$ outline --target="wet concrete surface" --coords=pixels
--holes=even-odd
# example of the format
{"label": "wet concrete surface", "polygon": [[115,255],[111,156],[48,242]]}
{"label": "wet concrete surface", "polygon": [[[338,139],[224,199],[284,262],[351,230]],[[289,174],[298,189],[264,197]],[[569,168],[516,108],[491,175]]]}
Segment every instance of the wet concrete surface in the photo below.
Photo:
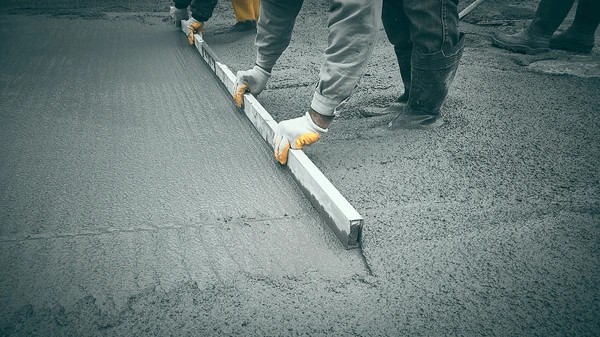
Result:
{"label": "wet concrete surface", "polygon": [[[446,124],[436,131],[389,132],[385,127],[391,116],[362,118],[361,108],[384,106],[395,99],[401,90],[396,61],[382,29],[368,70],[348,105],[320,142],[305,151],[365,218],[363,251],[368,270],[354,251],[343,251],[301,196],[284,170],[279,170],[266,147],[225,99],[218,101],[173,80],[171,59],[176,59],[177,72],[202,86],[206,80],[199,60],[178,31],[163,20],[165,13],[128,14],[108,13],[97,19],[58,19],[36,16],[2,16],[12,24],[2,24],[2,45],[8,44],[6,30],[30,20],[60,27],[96,26],[94,37],[106,35],[102,30],[124,30],[113,41],[129,41],[124,28],[135,27],[165,45],[145,47],[158,55],[142,52],[144,63],[108,55],[97,62],[124,63],[123,73],[137,76],[128,98],[140,111],[150,99],[151,118],[138,111],[126,118],[117,116],[114,106],[105,113],[119,121],[107,131],[99,118],[71,108],[74,118],[54,106],[49,117],[39,112],[47,103],[28,98],[39,82],[2,78],[2,158],[2,220],[2,303],[10,304],[0,316],[3,335],[351,335],[359,336],[438,335],[495,336],[597,336],[600,332],[600,168],[600,121],[600,78],[593,73],[600,56],[597,46],[588,57],[555,51],[534,57],[493,48],[488,37],[496,31],[517,31],[526,25],[535,12],[536,2],[489,0],[460,23],[467,36],[467,46],[446,105]],[[272,208],[258,202],[233,184],[211,199],[192,193],[218,182],[189,180],[200,168],[217,171],[222,163],[189,156],[196,142],[203,142],[204,119],[195,118],[194,107],[173,119],[188,121],[189,129],[158,117],[178,106],[195,107],[212,103],[215,121],[235,124],[241,134],[218,136],[255,154],[249,160],[266,186],[279,185],[289,189],[287,203],[275,200]],[[258,98],[277,120],[298,116],[308,107],[326,42],[326,2],[307,0],[296,24],[293,41],[274,70],[267,89]],[[254,61],[253,34],[218,34],[234,22],[229,3],[222,2],[206,28],[205,40],[234,71],[249,68]],[[95,150],[120,160],[102,168],[81,143],[60,143],[63,134],[74,140],[104,139]],[[120,180],[137,182],[138,189],[122,188],[108,169],[119,168],[137,173],[141,162],[150,167],[143,182],[130,173]],[[11,61],[33,77],[31,64],[42,63],[42,54],[31,56],[23,51]],[[94,173],[98,193],[73,171]],[[67,197],[65,205],[84,205],[88,212],[51,208]],[[33,174],[39,165],[57,166],[54,175]],[[132,213],[110,202],[127,200],[133,194]],[[48,206],[34,205],[37,215],[28,215],[29,195]],[[169,158],[185,160],[185,164],[159,160],[156,145]],[[69,79],[84,87],[77,69],[68,69]],[[54,83],[37,94],[47,98],[60,87]],[[2,74],[18,68],[2,56]],[[157,78],[141,74],[140,67],[152,65]],[[113,97],[128,83],[104,88]],[[107,104],[105,99],[86,97],[81,103]],[[80,197],[68,197],[60,193],[63,184]],[[173,171],[188,177],[178,187]],[[55,144],[54,148],[34,151],[34,145]],[[64,234],[86,230],[91,235],[72,237]],[[186,213],[181,219],[161,219],[164,215]],[[66,164],[53,158],[76,158],[78,162]],[[125,146],[105,139],[115,137],[130,145]],[[268,191],[256,191],[261,198],[271,198]],[[263,226],[263,215],[277,218]],[[234,160],[231,155],[215,154],[215,158]],[[591,68],[582,75],[575,64]],[[10,79],[22,87],[8,90]],[[277,207],[294,210],[285,217]],[[51,136],[38,140],[38,129]],[[177,144],[177,149],[160,143],[164,140]],[[149,131],[128,127],[136,122]],[[149,213],[160,218],[156,221],[142,217]],[[216,110],[232,112],[228,120]],[[72,121],[68,129],[56,120]],[[190,63],[200,74],[190,76]],[[4,224],[9,217],[18,225]],[[234,172],[244,178],[245,169]],[[571,13],[561,30],[573,19]],[[68,294],[69,302],[57,295]]]}
{"label": "wet concrete surface", "polygon": [[1,162],[0,191],[0,262],[3,272],[0,279],[3,334],[60,331],[34,324],[15,327],[14,313],[23,308],[64,308],[68,311],[94,303],[99,311],[121,310],[135,295],[149,291],[166,292],[183,287],[212,287],[280,277],[330,277],[337,281],[368,274],[359,251],[346,252],[294,183],[287,171],[271,160],[272,152],[241,113],[235,108],[229,96],[182,35],[160,21],[155,26],[140,22],[132,16],[113,20],[77,20],[11,16],[2,16],[0,35],[2,46],[2,91],[0,123]]}

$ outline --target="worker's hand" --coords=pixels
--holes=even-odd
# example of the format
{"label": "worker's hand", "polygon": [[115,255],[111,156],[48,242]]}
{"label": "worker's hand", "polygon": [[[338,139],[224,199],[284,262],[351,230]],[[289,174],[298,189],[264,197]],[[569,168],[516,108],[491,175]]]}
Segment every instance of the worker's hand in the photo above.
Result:
{"label": "worker's hand", "polygon": [[271,75],[268,71],[258,66],[254,66],[253,68],[245,71],[238,71],[236,75],[236,82],[234,90],[234,99],[237,106],[241,108],[243,104],[243,98],[244,94],[248,91],[255,95],[257,95],[264,90],[269,79]]}
{"label": "worker's hand", "polygon": [[186,30],[188,38],[188,41],[190,45],[194,45],[194,34],[197,33],[202,34],[204,26],[204,23],[197,20],[192,17],[191,17],[184,23]]}
{"label": "worker's hand", "polygon": [[327,132],[327,130],[320,127],[314,123],[308,111],[303,117],[293,119],[280,122],[277,129],[274,139],[275,158],[284,166],[287,162],[289,149],[302,149],[304,145],[309,145],[317,142],[320,138],[321,133]]}
{"label": "worker's hand", "polygon": [[176,23],[178,27],[181,23],[181,20],[186,20],[190,17],[189,16],[187,8],[183,8],[179,9],[174,6],[170,8],[170,15]]}

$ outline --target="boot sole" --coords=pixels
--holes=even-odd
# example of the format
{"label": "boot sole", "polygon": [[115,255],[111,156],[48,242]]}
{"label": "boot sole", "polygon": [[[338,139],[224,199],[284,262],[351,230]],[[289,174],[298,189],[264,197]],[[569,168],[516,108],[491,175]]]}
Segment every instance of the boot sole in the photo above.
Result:
{"label": "boot sole", "polygon": [[548,48],[532,48],[528,46],[524,45],[518,45],[508,44],[504,42],[499,40],[495,37],[493,37],[492,40],[492,44],[498,47],[516,52],[527,54],[537,54],[541,53],[546,52],[550,49]]}

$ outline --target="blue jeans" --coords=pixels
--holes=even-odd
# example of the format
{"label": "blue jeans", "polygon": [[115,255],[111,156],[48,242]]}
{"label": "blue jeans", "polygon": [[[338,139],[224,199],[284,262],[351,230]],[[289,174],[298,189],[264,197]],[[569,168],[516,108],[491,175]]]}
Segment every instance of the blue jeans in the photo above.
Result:
{"label": "blue jeans", "polygon": [[393,45],[397,55],[410,55],[413,48],[420,50],[424,55],[452,49],[459,41],[458,18],[458,0],[383,0],[382,21],[389,40]]}

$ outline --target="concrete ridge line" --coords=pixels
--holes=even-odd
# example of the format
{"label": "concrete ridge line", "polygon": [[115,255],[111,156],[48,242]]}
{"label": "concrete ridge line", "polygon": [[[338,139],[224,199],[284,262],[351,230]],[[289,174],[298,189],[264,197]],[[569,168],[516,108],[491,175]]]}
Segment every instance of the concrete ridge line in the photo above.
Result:
{"label": "concrete ridge line", "polygon": [[91,237],[115,234],[152,232],[178,230],[203,230],[209,228],[223,228],[222,224],[240,227],[251,225],[259,226],[264,224],[268,225],[275,223],[296,219],[310,219],[307,217],[287,216],[289,217],[274,217],[256,218],[252,219],[248,218],[237,218],[227,221],[212,221],[207,224],[180,224],[158,225],[146,225],[136,226],[129,228],[102,227],[95,230],[89,230],[68,232],[52,232],[24,235],[18,235],[12,236],[8,235],[0,236],[0,243],[21,242],[26,241],[47,240],[68,238]]}
{"label": "concrete ridge line", "polygon": [[[289,150],[287,166],[298,184],[313,205],[323,217],[346,249],[356,248],[360,247],[364,219],[358,212],[301,150]],[[242,110],[268,144],[273,148],[273,138],[278,124],[254,96],[247,92],[244,96],[244,106]],[[236,76],[226,65],[222,63],[214,52],[203,39],[201,35],[195,33],[194,38],[196,48],[206,63],[220,80],[230,94],[234,94]],[[181,24],[181,30],[185,33],[185,24]]]}

